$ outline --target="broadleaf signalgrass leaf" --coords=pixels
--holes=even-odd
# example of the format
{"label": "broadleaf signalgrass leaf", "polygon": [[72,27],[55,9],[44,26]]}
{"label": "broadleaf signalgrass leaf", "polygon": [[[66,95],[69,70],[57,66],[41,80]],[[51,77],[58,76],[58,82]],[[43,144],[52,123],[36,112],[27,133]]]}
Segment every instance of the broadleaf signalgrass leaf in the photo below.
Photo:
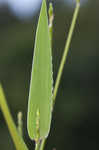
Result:
{"label": "broadleaf signalgrass leaf", "polygon": [[47,137],[49,132],[51,120],[52,106],[52,86],[53,82],[52,75],[52,64],[51,47],[49,31],[48,26],[48,20],[47,13],[46,0],[43,0],[39,19],[38,24],[36,35],[35,45],[34,52],[33,62],[31,78],[30,89],[29,95],[28,112],[28,119],[27,121],[28,131],[30,138],[35,140],[36,141],[43,138]]}

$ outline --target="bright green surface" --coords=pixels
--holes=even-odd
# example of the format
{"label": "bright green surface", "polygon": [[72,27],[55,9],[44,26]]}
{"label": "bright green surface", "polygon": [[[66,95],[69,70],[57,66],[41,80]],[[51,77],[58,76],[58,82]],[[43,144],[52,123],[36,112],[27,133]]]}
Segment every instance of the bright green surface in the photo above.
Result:
{"label": "bright green surface", "polygon": [[47,1],[43,0],[38,25],[37,29],[35,45],[32,70],[31,80],[29,97],[28,112],[28,132],[31,139],[37,140],[43,138],[47,136],[49,132],[51,120],[51,116],[52,98],[52,67],[51,48],[49,34],[48,26],[48,22],[46,6],[46,2]]}

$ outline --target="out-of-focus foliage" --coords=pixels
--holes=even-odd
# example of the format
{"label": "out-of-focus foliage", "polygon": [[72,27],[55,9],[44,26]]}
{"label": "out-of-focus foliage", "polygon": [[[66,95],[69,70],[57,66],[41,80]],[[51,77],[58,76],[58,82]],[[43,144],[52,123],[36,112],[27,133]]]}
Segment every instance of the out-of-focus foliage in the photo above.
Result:
{"label": "out-of-focus foliage", "polygon": [[[98,60],[99,52],[98,53],[99,45],[98,39],[99,35],[99,18],[98,20],[99,9],[98,8],[99,4],[98,0],[90,0],[81,8],[73,38],[69,53],[67,62],[65,66],[57,99],[53,116],[52,126],[51,131],[46,148],[48,150],[52,149],[54,146],[56,149],[81,150],[98,149],[99,147],[98,137],[99,115],[98,88],[97,84],[99,71],[98,72],[99,58]],[[33,146],[28,137],[26,128],[27,104],[30,79],[32,62],[32,57],[34,44],[34,40],[38,15],[38,14],[28,22],[18,20],[11,14],[7,8],[3,9],[0,8],[0,81],[2,82],[11,111],[13,114],[14,119],[17,124],[17,112],[21,110],[23,111],[24,125],[24,136],[27,143],[31,150]],[[58,68],[64,47],[70,24],[73,12],[73,9],[60,1],[54,1],[54,15],[55,13],[53,40],[53,49],[54,81],[55,81]],[[5,150],[5,149],[14,150],[14,147],[4,120],[1,111],[0,113],[0,149]]]}

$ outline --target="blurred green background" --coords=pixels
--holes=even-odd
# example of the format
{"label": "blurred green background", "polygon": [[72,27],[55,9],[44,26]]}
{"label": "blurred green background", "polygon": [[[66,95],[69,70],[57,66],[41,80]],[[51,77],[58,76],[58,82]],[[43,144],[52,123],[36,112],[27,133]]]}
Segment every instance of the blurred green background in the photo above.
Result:
{"label": "blurred green background", "polygon": [[[54,111],[52,120],[51,131],[46,144],[46,150],[52,150],[54,147],[57,150],[93,150],[99,149],[99,136],[98,132],[99,124],[99,107],[98,80],[99,70],[98,72],[99,58],[98,60],[99,54],[98,50],[99,48],[99,0],[90,0],[85,3],[81,5],[81,7],[78,19],[74,33],[71,45],[66,64],[64,70]],[[2,5],[0,8],[0,81],[2,84],[6,95],[7,101],[14,119],[17,125],[17,114],[19,111],[23,111],[24,133],[24,138],[30,150],[34,150],[34,142],[30,140],[27,131],[27,109],[29,89],[30,78],[35,35],[36,30],[39,11],[31,18],[20,18],[16,17],[7,5]],[[53,1],[55,18],[54,19],[53,47],[53,63],[54,81],[55,81],[59,65],[60,60],[64,49],[65,43],[70,25],[74,8],[75,5],[71,6],[72,4],[69,5],[62,0]],[[1,111],[0,112],[0,150],[15,150],[14,146],[7,127]]]}

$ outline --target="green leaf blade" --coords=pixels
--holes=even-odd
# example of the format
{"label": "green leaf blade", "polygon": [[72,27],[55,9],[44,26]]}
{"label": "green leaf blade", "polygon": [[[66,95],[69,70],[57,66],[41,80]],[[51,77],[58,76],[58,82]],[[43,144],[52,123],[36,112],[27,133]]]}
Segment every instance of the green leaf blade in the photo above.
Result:
{"label": "green leaf blade", "polygon": [[[29,97],[28,112],[28,131],[30,138],[35,140],[37,139],[41,139],[47,137],[49,132],[51,120],[52,99],[52,86],[53,82],[52,77],[52,64],[51,47],[49,34],[48,23],[47,13],[46,2],[47,1],[43,0],[42,5],[41,11],[40,15],[37,29],[35,45],[32,70],[31,80]],[[37,116],[38,110],[39,112],[39,116]]]}

